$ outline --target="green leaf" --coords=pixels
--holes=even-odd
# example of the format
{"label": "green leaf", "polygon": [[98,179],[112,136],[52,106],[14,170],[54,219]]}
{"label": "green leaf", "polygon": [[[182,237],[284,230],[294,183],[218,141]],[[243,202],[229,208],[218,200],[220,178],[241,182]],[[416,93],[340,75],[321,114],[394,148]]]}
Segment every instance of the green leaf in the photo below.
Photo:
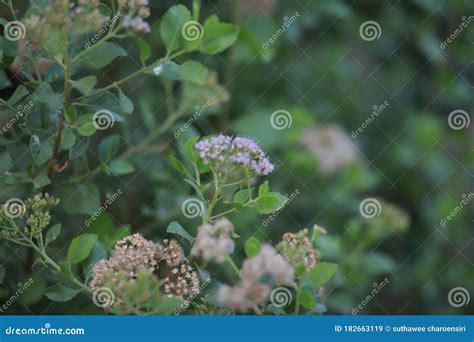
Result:
{"label": "green leaf", "polygon": [[117,153],[120,145],[120,135],[116,134],[113,134],[106,137],[100,142],[99,147],[99,154],[100,158],[104,161],[108,160]]}
{"label": "green leaf", "polygon": [[60,266],[60,272],[67,277],[70,278],[74,276],[73,272],[71,270],[71,266],[72,266],[70,262],[66,261],[64,261]]}
{"label": "green leaf", "polygon": [[199,139],[199,136],[195,136],[190,138],[185,142],[185,143],[183,147],[183,152],[187,159],[193,162],[195,162],[198,158],[198,154],[194,146]]}
{"label": "green leaf", "polygon": [[203,36],[201,40],[201,44],[200,51],[206,54],[212,55],[217,54],[223,51],[232,45],[236,40],[238,36],[239,32],[239,28],[234,25],[226,23],[221,23],[216,15],[212,15],[205,21],[204,26],[204,31]]}
{"label": "green leaf", "polygon": [[299,301],[303,307],[307,308],[308,309],[313,309],[316,305],[316,301],[314,296],[312,292],[308,290],[304,289],[299,294]]}
{"label": "green leaf", "polygon": [[74,124],[76,120],[77,114],[76,108],[72,104],[68,103],[66,103],[64,107],[65,107],[64,114],[66,122],[71,123],[69,124]]}
{"label": "green leaf", "polygon": [[315,286],[319,286],[324,284],[330,280],[336,272],[337,266],[336,264],[327,262],[321,262],[315,266],[308,275],[308,280],[311,285]]}
{"label": "green leaf", "polygon": [[114,174],[118,175],[122,175],[126,174],[131,173],[135,170],[135,167],[129,162],[125,160],[116,159],[111,161],[108,165],[110,169]]}
{"label": "green leaf", "polygon": [[187,61],[181,65],[176,64],[175,62],[170,61],[164,63],[161,65],[162,69],[160,76],[167,79],[172,80],[178,80],[192,82],[198,84],[202,84],[206,81],[207,70],[201,63],[194,61]]}
{"label": "green leaf", "polygon": [[259,186],[258,194],[259,196],[263,196],[269,193],[269,185],[268,181],[266,181]]}
{"label": "green leaf", "polygon": [[8,76],[4,70],[2,69],[0,69],[0,89],[3,89],[11,86],[12,84]]}
{"label": "green leaf", "polygon": [[246,254],[249,258],[257,255],[259,252],[261,248],[261,244],[259,240],[257,238],[253,237],[250,237],[245,243],[244,249]]}
{"label": "green leaf", "polygon": [[87,50],[80,58],[78,63],[82,63],[87,66],[93,69],[99,69],[104,67],[108,65],[113,62],[116,58],[121,57],[127,56],[127,52],[122,48],[114,43],[108,42],[103,42],[98,46]]}
{"label": "green leaf", "polygon": [[[101,110],[107,110],[115,114],[118,113],[122,113],[122,106],[120,101],[118,97],[111,92],[105,91],[96,95],[92,95],[84,99],[80,102],[76,103],[77,106],[84,109],[87,113],[94,113]],[[122,121],[121,119],[116,121]]]}
{"label": "green leaf", "polygon": [[187,22],[191,20],[191,15],[188,9],[184,5],[179,4],[170,8],[164,15],[160,27],[160,34],[168,52],[171,52],[179,48],[184,40],[182,36],[181,30],[183,25]]}
{"label": "green leaf", "polygon": [[71,86],[76,89],[80,92],[85,95],[89,95],[92,91],[97,82],[97,77],[95,76],[88,76],[83,78],[76,81],[70,80]]}
{"label": "green leaf", "polygon": [[23,85],[19,85],[15,90],[13,94],[9,99],[7,102],[8,104],[12,106],[14,105],[23,98],[29,94],[29,91]]}
{"label": "green leaf", "polygon": [[257,198],[257,204],[256,208],[260,214],[270,214],[276,211],[284,206],[287,201],[287,197],[276,192],[270,192],[266,194]]}
{"label": "green leaf", "polygon": [[119,99],[123,114],[132,114],[134,110],[134,105],[132,101],[120,90],[119,91]]}
{"label": "green leaf", "polygon": [[137,40],[137,42],[140,52],[140,59],[142,64],[146,64],[144,63],[150,58],[151,54],[151,49],[149,45],[143,38],[139,37]]}
{"label": "green leaf", "polygon": [[35,135],[31,137],[29,146],[30,148],[31,155],[36,166],[40,166],[49,160],[53,153],[52,147],[48,140],[44,141],[38,136]]}
{"label": "green leaf", "polygon": [[183,163],[178,159],[172,155],[170,153],[169,158],[170,160],[174,169],[180,173],[184,175],[187,175],[187,171]]}
{"label": "green leaf", "polygon": [[77,131],[80,135],[85,136],[89,136],[93,135],[96,131],[96,127],[94,126],[93,122],[87,122],[77,128]]}
{"label": "green leaf", "polygon": [[13,165],[13,161],[11,157],[5,152],[1,152],[0,155],[0,174],[4,174],[5,172],[10,170],[10,169]]}
{"label": "green leaf", "polygon": [[94,234],[85,233],[74,238],[69,247],[67,255],[67,261],[71,263],[71,264],[75,264],[80,262],[87,258],[91,251],[98,237]]}
{"label": "green leaf", "polygon": [[61,224],[57,224],[55,225],[49,229],[46,235],[45,242],[45,246],[47,246],[52,242],[56,240],[59,235],[60,234],[62,225]]}
{"label": "green leaf", "polygon": [[76,137],[73,130],[72,129],[67,127],[63,131],[61,136],[60,147],[61,150],[67,150],[73,147],[76,142]]}
{"label": "green leaf", "polygon": [[195,239],[195,238],[190,235],[177,221],[172,221],[168,226],[166,231],[169,233],[175,234],[184,238],[190,242],[192,243]]}
{"label": "green leaf", "polygon": [[63,107],[63,100],[62,96],[54,91],[48,83],[41,83],[39,87],[36,90],[34,94],[34,99],[40,103],[42,103],[52,112],[56,111]]}
{"label": "green leaf", "polygon": [[46,297],[50,299],[51,300],[59,302],[66,302],[74,298],[80,291],[80,290],[73,289],[63,286],[65,285],[60,284],[56,284],[50,287],[49,287],[45,293]]}
{"label": "green leaf", "polygon": [[38,174],[38,175],[34,177],[33,182],[34,188],[37,189],[44,187],[50,184],[51,184],[51,179],[45,174]]}
{"label": "green leaf", "polygon": [[235,202],[240,204],[244,204],[245,203],[249,200],[252,193],[252,190],[250,189],[244,189],[235,193],[233,200]]}

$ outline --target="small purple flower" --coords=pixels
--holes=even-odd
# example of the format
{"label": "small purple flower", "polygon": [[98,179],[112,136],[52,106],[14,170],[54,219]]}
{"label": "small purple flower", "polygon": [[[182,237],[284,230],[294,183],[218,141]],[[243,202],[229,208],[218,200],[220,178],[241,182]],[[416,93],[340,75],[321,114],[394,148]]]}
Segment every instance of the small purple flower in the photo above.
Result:
{"label": "small purple flower", "polygon": [[270,161],[263,150],[253,139],[242,137],[232,137],[221,134],[203,139],[194,145],[197,150],[200,157],[205,165],[213,165],[219,167],[226,163],[230,163],[235,165],[247,167],[256,175],[268,175],[274,170],[274,166]]}

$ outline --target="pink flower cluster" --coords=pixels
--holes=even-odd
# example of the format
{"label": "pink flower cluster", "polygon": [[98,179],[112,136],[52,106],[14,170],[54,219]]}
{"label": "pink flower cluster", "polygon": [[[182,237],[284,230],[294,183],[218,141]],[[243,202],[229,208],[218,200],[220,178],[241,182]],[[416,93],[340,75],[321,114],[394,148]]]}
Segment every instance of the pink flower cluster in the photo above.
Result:
{"label": "pink flower cluster", "polygon": [[[260,251],[256,256],[244,261],[242,269],[242,280],[234,286],[223,285],[219,290],[217,297],[218,301],[229,309],[234,310],[247,311],[247,310],[263,304],[269,299],[272,289],[272,285],[277,286],[291,286],[294,281],[294,271],[290,264],[269,244],[263,244]],[[263,281],[266,279],[271,279],[271,284]]]}
{"label": "pink flower cluster", "polygon": [[213,224],[205,224],[198,227],[198,235],[191,251],[191,255],[196,256],[201,256],[206,261],[214,260],[218,263],[223,263],[226,259],[226,255],[234,250],[235,244],[231,237],[234,228],[232,223],[226,218],[220,218]]}
{"label": "pink flower cluster", "polygon": [[141,33],[147,33],[151,32],[150,25],[144,20],[150,16],[149,4],[149,0],[120,0],[121,6],[125,7],[128,12],[124,15],[122,24],[125,28],[129,28],[136,32]]}
{"label": "pink flower cluster", "polygon": [[194,145],[205,165],[209,165],[216,166],[218,169],[223,168],[229,164],[240,166],[248,167],[254,175],[268,175],[274,170],[274,166],[269,160],[262,148],[253,139],[242,137],[233,137],[220,134],[219,135],[203,139]]}

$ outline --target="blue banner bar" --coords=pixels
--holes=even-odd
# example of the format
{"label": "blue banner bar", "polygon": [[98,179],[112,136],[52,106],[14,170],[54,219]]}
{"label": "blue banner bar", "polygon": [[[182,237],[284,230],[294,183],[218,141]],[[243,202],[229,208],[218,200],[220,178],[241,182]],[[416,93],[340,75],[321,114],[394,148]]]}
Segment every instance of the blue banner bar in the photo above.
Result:
{"label": "blue banner bar", "polygon": [[136,341],[173,342],[189,341],[224,342],[267,342],[278,342],[319,341],[324,342],[343,341],[386,342],[391,341],[470,342],[474,341],[474,316],[302,316],[280,317],[234,316],[176,316],[172,317],[156,316],[152,317],[120,316],[0,316],[0,341],[82,341],[93,342],[97,341],[130,342]]}

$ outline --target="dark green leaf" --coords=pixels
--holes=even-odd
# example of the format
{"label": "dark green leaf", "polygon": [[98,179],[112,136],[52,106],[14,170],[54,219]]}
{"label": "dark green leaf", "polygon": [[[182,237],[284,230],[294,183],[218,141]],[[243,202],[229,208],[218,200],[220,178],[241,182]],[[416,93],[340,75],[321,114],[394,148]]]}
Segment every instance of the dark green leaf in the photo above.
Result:
{"label": "dark green leaf", "polygon": [[85,233],[74,238],[69,247],[67,255],[67,261],[73,264],[79,263],[88,257],[98,237],[94,234]]}
{"label": "dark green leaf", "polygon": [[119,91],[119,99],[122,111],[125,114],[129,114],[133,113],[134,109],[134,105],[132,101],[120,90]]}
{"label": "dark green leaf", "polygon": [[67,127],[63,131],[61,136],[60,147],[61,150],[67,150],[73,147],[76,142],[76,137],[73,130],[72,129]]}
{"label": "dark green leaf", "polygon": [[80,59],[80,62],[89,67],[93,69],[99,69],[104,67],[108,65],[112,62],[117,58],[127,56],[127,52],[122,48],[114,43],[108,42],[103,42],[99,45],[93,47],[85,51]]}
{"label": "dark green leaf", "polygon": [[143,38],[139,37],[137,40],[137,42],[140,52],[140,59],[143,65],[150,57],[151,55],[151,49],[149,45]]}
{"label": "dark green leaf", "polygon": [[89,95],[92,91],[97,82],[97,77],[95,76],[88,76],[76,81],[71,80],[70,82],[73,88],[77,89],[80,92],[85,95]]}
{"label": "dark green leaf", "polygon": [[45,246],[47,246],[52,242],[56,240],[59,235],[61,231],[61,224],[57,224],[49,228],[49,229],[46,235],[45,242]]}
{"label": "dark green leaf", "polygon": [[122,175],[126,174],[131,173],[135,170],[134,165],[129,162],[125,160],[116,159],[111,161],[108,165],[110,169],[114,174],[118,175]]}
{"label": "dark green leaf", "polygon": [[171,80],[179,80],[191,82],[199,84],[203,84],[206,80],[207,70],[203,65],[198,62],[194,61],[187,61],[181,65],[176,64],[175,62],[170,61],[162,64],[161,67],[162,67],[160,75],[162,77]]}
{"label": "dark green leaf", "polygon": [[104,161],[108,160],[118,152],[118,149],[120,145],[120,135],[116,134],[113,134],[106,137],[100,142],[99,147],[99,154],[100,158]]}
{"label": "dark green leaf", "polygon": [[12,106],[14,105],[23,98],[29,94],[28,90],[23,85],[19,85],[15,90],[15,91],[12,96],[11,96],[7,102],[8,104]]}
{"label": "dark green leaf", "polygon": [[60,284],[55,284],[46,290],[45,295],[51,300],[59,302],[66,302],[74,298],[80,291],[81,290],[77,290],[66,287],[64,285]]}
{"label": "dark green leaf", "polygon": [[195,239],[195,238],[190,235],[177,221],[174,221],[170,223],[167,228],[167,233],[170,233],[178,235],[184,238],[190,242],[192,243]]}

